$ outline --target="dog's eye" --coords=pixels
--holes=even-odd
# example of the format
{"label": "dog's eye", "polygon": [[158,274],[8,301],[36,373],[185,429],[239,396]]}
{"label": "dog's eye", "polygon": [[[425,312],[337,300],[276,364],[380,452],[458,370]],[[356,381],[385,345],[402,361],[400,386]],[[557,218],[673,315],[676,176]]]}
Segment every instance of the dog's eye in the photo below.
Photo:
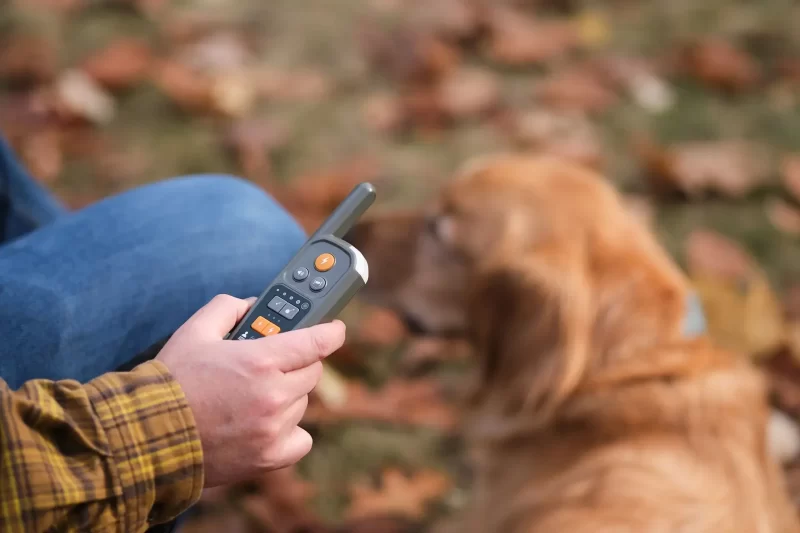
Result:
{"label": "dog's eye", "polygon": [[454,243],[455,231],[455,222],[451,216],[445,216],[440,215],[429,217],[426,221],[426,230],[429,235],[437,241],[443,244],[448,245]]}

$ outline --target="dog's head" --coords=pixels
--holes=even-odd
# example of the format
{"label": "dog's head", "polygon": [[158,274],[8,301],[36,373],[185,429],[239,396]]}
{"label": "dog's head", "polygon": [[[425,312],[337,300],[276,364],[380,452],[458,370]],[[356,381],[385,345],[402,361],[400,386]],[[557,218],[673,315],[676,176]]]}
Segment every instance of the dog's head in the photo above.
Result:
{"label": "dog's head", "polygon": [[371,262],[372,278],[362,294],[399,311],[416,330],[437,334],[464,334],[470,338],[481,357],[483,391],[502,391],[503,410],[529,406],[542,413],[551,410],[573,391],[591,370],[633,357],[641,349],[679,337],[688,291],[682,274],[639,221],[627,209],[613,187],[591,170],[554,158],[541,156],[499,155],[470,161],[443,189],[433,204],[423,213],[378,216],[364,221],[348,236]]}

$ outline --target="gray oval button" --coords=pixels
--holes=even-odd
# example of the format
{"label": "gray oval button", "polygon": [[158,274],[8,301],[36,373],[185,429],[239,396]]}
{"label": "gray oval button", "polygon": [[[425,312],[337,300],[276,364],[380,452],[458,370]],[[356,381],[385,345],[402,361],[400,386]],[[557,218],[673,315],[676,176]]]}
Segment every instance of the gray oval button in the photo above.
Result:
{"label": "gray oval button", "polygon": [[321,277],[316,277],[310,282],[309,286],[312,291],[318,292],[325,288],[326,284],[325,278]]}
{"label": "gray oval button", "polygon": [[293,273],[293,277],[295,281],[301,281],[305,280],[308,276],[308,271],[305,267],[300,267],[295,269]]}

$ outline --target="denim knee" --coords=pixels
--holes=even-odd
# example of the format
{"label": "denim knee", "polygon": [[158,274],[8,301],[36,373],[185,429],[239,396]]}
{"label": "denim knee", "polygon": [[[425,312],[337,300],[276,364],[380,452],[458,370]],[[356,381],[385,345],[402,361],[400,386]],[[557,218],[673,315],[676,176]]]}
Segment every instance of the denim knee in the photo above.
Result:
{"label": "denim knee", "polygon": [[[231,175],[217,174],[201,174],[180,177],[162,182],[165,186],[169,184],[179,188],[178,197],[187,197],[193,201],[183,203],[181,209],[194,210],[201,210],[207,223],[214,224],[217,230],[229,230],[232,236],[237,233],[248,232],[256,239],[261,229],[273,236],[276,227],[281,227],[281,240],[288,245],[301,246],[307,237],[301,227],[281,205],[264,190],[246,179]],[[196,220],[196,213],[191,212],[190,217]]]}

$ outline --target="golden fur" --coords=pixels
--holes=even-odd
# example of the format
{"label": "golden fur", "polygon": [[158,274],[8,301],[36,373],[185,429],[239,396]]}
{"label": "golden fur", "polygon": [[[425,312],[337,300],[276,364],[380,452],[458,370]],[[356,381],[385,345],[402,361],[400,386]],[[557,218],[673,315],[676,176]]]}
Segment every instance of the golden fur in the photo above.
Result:
{"label": "golden fur", "polygon": [[471,162],[445,186],[428,212],[378,216],[359,225],[349,237],[371,262],[372,278],[363,295],[397,309],[420,330],[468,335],[479,358],[479,379],[468,410],[467,433],[476,475],[473,498],[455,530],[472,533],[636,532],[771,533],[800,531],[795,512],[786,494],[782,472],[768,452],[765,435],[769,411],[763,378],[743,357],[717,349],[707,338],[685,339],[681,331],[689,292],[687,280],[647,230],[626,211],[617,192],[595,172],[555,158],[539,156],[498,155]]}

